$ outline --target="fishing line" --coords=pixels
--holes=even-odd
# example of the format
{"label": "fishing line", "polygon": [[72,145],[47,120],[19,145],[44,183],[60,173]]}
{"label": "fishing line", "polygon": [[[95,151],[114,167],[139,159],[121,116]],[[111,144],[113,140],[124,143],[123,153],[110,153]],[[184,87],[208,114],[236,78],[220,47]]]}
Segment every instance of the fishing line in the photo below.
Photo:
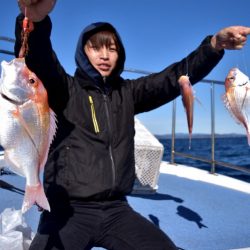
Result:
{"label": "fishing line", "polygon": [[[238,62],[243,62],[241,63],[242,65],[242,70],[245,74],[249,75],[247,63],[245,54],[245,50],[243,48],[240,52],[239,50],[238,58]],[[237,65],[238,68],[240,68],[240,65]]]}
{"label": "fishing line", "polygon": [[245,56],[245,52],[243,48],[241,52],[243,59],[243,67],[247,75],[249,75],[247,64],[246,57]]}

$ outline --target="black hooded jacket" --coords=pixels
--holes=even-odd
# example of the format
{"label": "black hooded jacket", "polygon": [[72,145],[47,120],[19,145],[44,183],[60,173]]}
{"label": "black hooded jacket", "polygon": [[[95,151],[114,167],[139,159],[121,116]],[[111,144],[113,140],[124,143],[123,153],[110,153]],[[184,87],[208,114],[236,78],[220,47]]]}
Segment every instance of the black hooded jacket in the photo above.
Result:
{"label": "black hooded jacket", "polygon": [[[193,84],[205,77],[216,65],[222,57],[224,52],[219,52],[213,49],[210,44],[211,37],[207,37],[196,50],[179,62],[173,64],[158,73],[132,80],[125,80],[120,75],[123,70],[125,59],[125,52],[120,38],[113,26],[107,23],[96,23],[89,26],[81,33],[75,54],[75,58],[77,67],[74,76],[69,76],[59,62],[52,48],[50,37],[52,24],[48,16],[43,20],[35,24],[34,30],[29,37],[29,50],[26,60],[28,67],[37,74],[44,84],[48,92],[49,104],[56,114],[58,121],[58,130],[50,151],[44,174],[44,186],[49,197],[59,190],[63,190],[70,199],[99,200],[117,199],[131,192],[135,177],[134,150],[134,115],[143,112],[152,110],[176,98],[181,93],[177,81],[180,76],[187,73],[187,64],[190,79]],[[117,35],[121,47],[118,64],[111,76],[104,82],[100,74],[92,66],[83,50],[83,46],[90,35],[100,30],[113,30]],[[17,56],[21,45],[21,22],[24,16],[19,14],[16,24],[16,37],[15,52]]]}

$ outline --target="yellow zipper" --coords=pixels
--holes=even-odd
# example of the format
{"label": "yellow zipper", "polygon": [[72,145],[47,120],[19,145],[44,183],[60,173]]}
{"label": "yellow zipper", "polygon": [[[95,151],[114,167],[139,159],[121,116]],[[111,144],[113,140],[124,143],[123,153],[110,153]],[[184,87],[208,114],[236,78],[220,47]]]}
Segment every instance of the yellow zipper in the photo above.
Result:
{"label": "yellow zipper", "polygon": [[95,111],[94,104],[92,97],[93,96],[89,96],[89,100],[91,108],[92,118],[93,123],[95,132],[98,133],[100,132],[96,117]]}

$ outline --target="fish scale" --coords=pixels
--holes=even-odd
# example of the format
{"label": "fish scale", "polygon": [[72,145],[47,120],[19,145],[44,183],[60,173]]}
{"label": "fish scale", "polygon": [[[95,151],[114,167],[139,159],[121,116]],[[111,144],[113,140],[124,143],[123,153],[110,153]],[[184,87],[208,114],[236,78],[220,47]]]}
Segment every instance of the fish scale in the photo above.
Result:
{"label": "fish scale", "polygon": [[248,141],[249,146],[250,144],[250,82],[248,76],[247,76],[237,68],[232,68],[229,72],[225,80],[225,93],[222,97],[224,103],[226,108],[237,123],[242,125],[246,130]]}
{"label": "fish scale", "polygon": [[33,204],[37,204],[44,209],[50,211],[50,207],[39,178],[40,173],[43,169],[47,159],[50,145],[56,132],[56,118],[54,113],[49,107],[47,97],[47,92],[42,83],[35,74],[28,69],[23,58],[17,58],[9,62],[2,61],[2,71],[0,81],[0,117],[1,121],[0,126],[0,143],[4,150],[4,156],[9,168],[14,172],[26,178],[26,183],[25,194],[22,209],[23,213],[27,211]]}

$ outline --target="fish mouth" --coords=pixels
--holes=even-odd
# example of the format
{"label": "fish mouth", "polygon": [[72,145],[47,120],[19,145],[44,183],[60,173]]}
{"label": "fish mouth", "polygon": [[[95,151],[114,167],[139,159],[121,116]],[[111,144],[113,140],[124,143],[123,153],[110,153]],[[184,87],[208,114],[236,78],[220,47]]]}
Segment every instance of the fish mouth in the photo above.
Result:
{"label": "fish mouth", "polygon": [[[240,87],[246,85],[250,82],[249,79],[248,80],[242,83],[239,83],[238,86]],[[231,77],[227,77],[228,80],[233,82],[234,80],[235,82],[235,77],[233,76],[229,76]]]}
{"label": "fish mouth", "polygon": [[23,104],[25,102],[18,101],[10,98],[6,95],[2,93],[0,93],[3,99],[4,99],[8,101],[13,104],[18,106]]}
{"label": "fish mouth", "polygon": [[238,85],[239,86],[243,86],[247,84],[248,84],[249,80],[243,83]]}

